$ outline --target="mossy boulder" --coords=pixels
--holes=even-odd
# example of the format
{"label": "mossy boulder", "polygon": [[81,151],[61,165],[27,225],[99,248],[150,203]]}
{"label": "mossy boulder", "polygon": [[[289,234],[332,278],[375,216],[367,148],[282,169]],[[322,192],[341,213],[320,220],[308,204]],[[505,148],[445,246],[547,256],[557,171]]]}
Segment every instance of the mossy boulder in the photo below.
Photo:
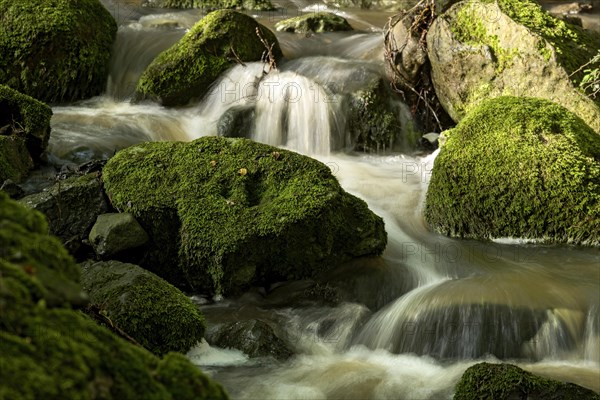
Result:
{"label": "mossy boulder", "polygon": [[237,62],[261,61],[266,48],[257,34],[257,30],[268,43],[273,45],[272,53],[277,60],[282,54],[277,39],[271,31],[247,15],[232,10],[219,10],[209,14],[199,21],[180,41],[157,57],[142,74],[137,85],[137,97],[151,99],[167,106],[183,105],[195,98],[200,98],[207,93],[211,85],[221,73]]}
{"label": "mossy boulder", "polygon": [[82,266],[82,286],[89,294],[91,303],[98,306],[115,325],[155,354],[160,355],[173,351],[185,353],[194,345],[202,339],[205,329],[204,319],[192,301],[179,290],[158,276],[135,265],[116,261],[88,262]]}
{"label": "mossy boulder", "polygon": [[470,0],[457,3],[433,22],[427,36],[427,47],[432,69],[431,73],[437,96],[449,115],[458,122],[474,107],[486,98],[508,95],[544,98],[562,105],[580,117],[596,131],[600,133],[600,109],[597,102],[591,100],[577,88],[584,72],[576,70],[595,56],[600,48],[600,33],[586,30],[555,18],[542,9],[538,3],[532,0]]}
{"label": "mossy boulder", "polygon": [[40,161],[40,157],[47,147],[50,134],[50,119],[53,112],[47,105],[4,85],[0,85],[0,182],[10,179],[18,182],[22,180],[33,166]]}
{"label": "mossy boulder", "polygon": [[517,399],[544,400],[600,400],[600,395],[590,390],[574,384],[540,377],[511,364],[493,364],[484,362],[469,367],[462,376],[455,389],[454,400],[466,400],[487,399],[502,400]]}
{"label": "mossy boulder", "polygon": [[307,33],[311,32],[316,33],[340,31],[349,31],[353,29],[345,18],[329,12],[316,12],[314,13],[309,13],[296,17],[283,20],[279,22],[275,25],[275,29],[279,31],[299,33]]}
{"label": "mossy boulder", "polygon": [[104,90],[107,77],[110,53],[117,29],[116,23],[111,15],[98,0],[0,0],[0,27],[0,82],[40,100],[48,102],[66,102],[98,95]]}
{"label": "mossy boulder", "polygon": [[151,249],[142,265],[174,283],[213,293],[222,293],[240,290],[252,284],[266,284],[287,279],[297,279],[314,275],[355,257],[379,254],[385,249],[386,237],[382,219],[371,212],[363,201],[345,192],[327,166],[311,158],[245,139],[206,137],[188,143],[172,142],[146,143],[120,151],[108,162],[103,172],[105,187],[114,207],[133,214],[151,237]]}
{"label": "mossy boulder", "polygon": [[268,11],[276,10],[275,8],[269,0],[144,0],[143,3],[144,6],[160,8],[174,8],[179,9],[200,8],[206,10],[228,9],[243,10]]}
{"label": "mossy boulder", "polygon": [[425,219],[435,231],[452,236],[483,239],[502,237],[534,238],[550,242],[561,242],[600,245],[600,137],[581,119],[563,107],[542,99],[509,97],[505,96],[485,101],[475,108],[453,129],[445,132],[446,141],[435,161],[425,205]]}
{"label": "mossy boulder", "polygon": [[181,355],[170,353],[161,360],[142,348],[127,342],[97,324],[85,314],[71,308],[84,305],[86,299],[78,282],[80,270],[57,240],[47,234],[47,225],[42,214],[19,205],[0,192],[0,353],[3,357],[0,372],[0,398],[13,399],[89,399],[93,398],[116,399],[227,399],[223,389],[207,377]]}

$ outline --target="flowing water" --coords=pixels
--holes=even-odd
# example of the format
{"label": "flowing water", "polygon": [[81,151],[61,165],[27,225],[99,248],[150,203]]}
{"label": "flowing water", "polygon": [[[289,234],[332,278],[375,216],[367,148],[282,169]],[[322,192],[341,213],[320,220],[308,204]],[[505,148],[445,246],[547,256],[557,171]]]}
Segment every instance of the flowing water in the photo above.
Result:
{"label": "flowing water", "polygon": [[[572,381],[600,392],[600,252],[596,249],[543,245],[511,238],[488,242],[450,239],[428,231],[422,216],[423,202],[436,153],[422,156],[410,153],[405,146],[376,155],[350,152],[354,139],[346,134],[347,95],[364,87],[364,82],[382,75],[381,28],[391,13],[356,10],[338,11],[363,31],[309,36],[277,34],[287,60],[270,73],[261,62],[235,66],[222,76],[202,102],[170,110],[151,103],[131,104],[137,77],[155,56],[178,40],[201,16],[199,11],[150,10],[122,2],[105,2],[121,23],[105,95],[71,105],[53,107],[50,159],[56,166],[110,156],[117,150],[143,141],[186,140],[227,132],[227,116],[254,115],[241,134],[255,140],[287,148],[310,155],[326,163],[346,190],[365,200],[373,211],[384,217],[389,244],[381,260],[357,260],[358,269],[375,271],[384,278],[374,285],[366,279],[358,285],[367,302],[304,306],[266,304],[262,295],[228,299],[202,307],[209,320],[216,315],[270,320],[297,354],[286,362],[267,358],[250,359],[239,351],[212,347],[202,342],[187,355],[228,389],[233,398],[246,399],[436,399],[451,398],[454,385],[467,367],[482,360],[513,362],[534,373]],[[256,15],[269,26],[292,13],[322,9],[324,5],[302,0],[283,1],[286,12]],[[405,106],[393,100],[405,130],[411,126],[410,115]]]}

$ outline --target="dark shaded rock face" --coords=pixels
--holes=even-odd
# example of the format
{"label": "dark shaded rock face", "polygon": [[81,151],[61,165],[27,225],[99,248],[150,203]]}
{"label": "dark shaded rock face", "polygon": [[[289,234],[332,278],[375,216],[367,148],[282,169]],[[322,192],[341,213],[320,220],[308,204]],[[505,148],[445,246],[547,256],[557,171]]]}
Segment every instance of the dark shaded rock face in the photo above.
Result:
{"label": "dark shaded rock face", "polygon": [[473,400],[477,399],[514,400],[522,399],[535,400],[600,400],[600,395],[590,390],[574,384],[561,382],[537,376],[514,365],[506,364],[478,363],[467,369],[456,386],[454,400]]}
{"label": "dark shaded rock face", "polygon": [[279,338],[268,324],[260,320],[252,319],[222,324],[209,329],[206,334],[206,340],[212,345],[224,348],[230,348],[239,350],[251,357],[272,357],[280,360],[284,360],[290,357],[293,353],[283,340]]}
{"label": "dark shaded rock face", "polygon": [[49,106],[6,86],[0,84],[0,183],[8,179],[18,182],[22,180],[33,166],[39,163],[43,153],[47,147],[50,134],[50,120],[52,112]]}
{"label": "dark shaded rock face", "polygon": [[97,0],[0,0],[0,13],[2,17],[0,31],[0,84],[5,84],[21,92],[46,102],[67,102],[85,98],[100,94],[105,87],[111,48],[116,35],[117,27],[113,17],[103,5]]}
{"label": "dark shaded rock face", "polygon": [[98,216],[107,212],[109,208],[104,196],[101,183],[97,173],[92,173],[82,176],[76,176],[57,183],[41,192],[27,196],[19,200],[23,204],[44,214],[48,219],[51,233],[59,237],[73,253],[77,251],[82,241],[88,238],[88,235]]}
{"label": "dark shaded rock face", "polygon": [[88,262],[83,266],[81,279],[83,288],[89,293],[91,303],[99,308],[120,329],[132,337],[146,348],[158,355],[163,355],[171,351],[181,352],[185,353],[203,337],[205,326],[203,317],[188,297],[163,279],[135,265],[113,261],[106,262]]}
{"label": "dark shaded rock face", "polygon": [[254,107],[237,106],[229,109],[224,113],[220,117],[217,124],[217,136],[227,137],[250,138],[254,126],[255,116],[256,113]]}
{"label": "dark shaded rock face", "polygon": [[89,241],[97,255],[104,258],[113,256],[127,250],[135,249],[147,243],[149,238],[147,234],[131,214],[127,213],[108,213],[99,215],[89,234]]}
{"label": "dark shaded rock face", "polygon": [[113,205],[119,210],[132,213],[150,236],[149,251],[142,265],[179,285],[185,285],[210,293],[239,292],[253,284],[266,285],[283,280],[312,277],[356,257],[381,254],[387,241],[382,219],[371,212],[363,201],[345,192],[326,165],[302,155],[244,139],[205,137],[189,143],[174,142],[148,143],[122,150],[108,162],[103,172],[105,187]]}

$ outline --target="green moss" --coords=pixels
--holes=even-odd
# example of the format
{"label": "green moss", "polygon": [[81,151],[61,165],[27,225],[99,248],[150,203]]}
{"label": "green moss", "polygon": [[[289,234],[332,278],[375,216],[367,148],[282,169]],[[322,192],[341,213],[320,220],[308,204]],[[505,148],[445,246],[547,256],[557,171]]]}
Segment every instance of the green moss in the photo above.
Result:
{"label": "green moss", "polygon": [[516,366],[508,364],[501,364],[479,363],[467,369],[456,386],[454,400],[465,400],[484,399],[505,400],[519,398],[576,400],[599,400],[600,396],[592,391],[571,383],[564,383],[552,379],[548,379],[534,375]]}
{"label": "green moss", "polygon": [[[392,150],[397,143],[402,131],[402,123],[399,117],[399,110],[391,103],[390,99],[393,95],[383,81],[379,80],[372,86],[355,94],[351,100],[351,110],[347,125],[349,132],[355,144],[355,149],[361,151],[376,152]],[[416,134],[408,139],[409,147],[414,148],[420,135]]]}
{"label": "green moss", "polygon": [[[147,267],[163,277],[173,273],[169,271],[178,268],[185,281],[196,289],[218,292],[236,290],[254,283],[265,283],[286,279],[296,279],[314,275],[352,257],[382,253],[386,243],[383,221],[369,210],[364,202],[344,192],[327,166],[311,158],[244,139],[205,137],[190,143],[146,143],[123,150],[110,159],[103,172],[105,187],[114,206],[121,210],[133,213],[148,233],[158,250],[147,261]],[[178,266],[169,258],[160,259],[162,254],[174,254],[170,246],[174,246]],[[157,239],[154,232],[163,232],[170,230],[169,240]],[[167,228],[163,227],[164,215],[173,216]]]}
{"label": "green moss", "polygon": [[276,30],[279,31],[302,33],[314,32],[315,33],[341,31],[349,31],[353,29],[347,21],[346,19],[335,14],[327,12],[317,12],[313,13],[309,13],[296,17],[283,20],[279,22],[275,25]]}
{"label": "green moss", "polygon": [[454,236],[486,239],[492,237],[515,237],[538,238],[553,242],[568,242],[595,245],[600,244],[600,137],[578,117],[562,107],[546,100],[529,98],[499,97],[482,103],[473,110],[452,130],[444,133],[449,138],[436,160],[426,200],[425,215],[427,221],[436,231]]}
{"label": "green moss", "polygon": [[99,94],[103,91],[107,77],[110,52],[117,30],[116,23],[110,14],[98,0],[0,0],[1,28],[0,36],[0,82],[38,99],[51,102],[76,100]]}
{"label": "green moss", "polygon": [[24,179],[33,167],[33,162],[26,146],[26,142],[24,137],[15,135],[9,136],[4,136],[0,135],[0,183],[8,179],[19,182]]}
{"label": "green moss", "polygon": [[498,36],[489,34],[481,19],[480,8],[477,4],[468,2],[458,12],[451,26],[451,30],[458,40],[467,44],[482,44],[488,46],[496,60],[496,72],[500,73],[506,68],[512,65],[512,59],[520,54],[517,48],[505,48],[500,46]]}
{"label": "green moss", "polygon": [[91,302],[105,311],[113,323],[155,354],[162,355],[170,351],[186,352],[194,345],[202,339],[205,328],[204,319],[190,299],[177,289],[159,277],[135,265],[111,261],[92,264],[84,268],[82,276],[82,285],[89,293]]}
{"label": "green moss", "polygon": [[[61,294],[66,301],[51,303],[45,299],[55,290],[53,281],[78,286],[76,280],[79,271],[57,240],[47,235],[47,226],[41,214],[27,209],[0,193],[0,353],[2,357],[0,372],[0,399],[45,399],[52,400],[75,399],[135,399],[178,400],[227,399],[222,389],[181,356],[169,355],[162,361],[144,349],[126,342],[92,321],[89,317],[69,307],[78,304],[79,299],[68,299],[66,293]],[[54,276],[40,273],[45,269]]]}
{"label": "green moss", "polygon": [[275,8],[269,0],[153,0],[149,2],[153,6],[168,8],[178,8],[182,9],[193,8],[201,8],[206,10],[229,9],[244,10],[267,11],[275,10]]}
{"label": "green moss", "polygon": [[[538,34],[554,48],[558,62],[564,67],[568,74],[571,74],[593,57],[600,48],[600,34],[568,23],[563,20],[554,17],[544,10],[535,0],[497,0],[499,8],[515,21],[525,26],[533,32]],[[551,51],[544,45],[540,44],[540,50],[543,57],[548,61]],[[576,87],[584,76],[581,72],[577,72],[571,78]],[[488,3],[496,0],[483,0]]]}
{"label": "green moss", "polygon": [[247,15],[229,10],[211,12],[201,20],[175,45],[158,56],[143,73],[137,85],[138,96],[156,100],[167,106],[186,104],[190,99],[202,97],[221,73],[234,64],[238,59],[242,61],[260,61],[266,48],[258,38],[256,30],[259,29],[263,38],[270,44],[274,43],[273,54],[278,59],[282,54],[275,36],[271,31]]}

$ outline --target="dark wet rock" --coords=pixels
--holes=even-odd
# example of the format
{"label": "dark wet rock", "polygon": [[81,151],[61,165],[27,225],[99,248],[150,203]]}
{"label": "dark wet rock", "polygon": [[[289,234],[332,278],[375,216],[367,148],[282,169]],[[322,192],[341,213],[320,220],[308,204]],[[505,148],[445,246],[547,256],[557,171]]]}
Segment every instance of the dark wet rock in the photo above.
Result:
{"label": "dark wet rock", "polygon": [[210,328],[206,333],[206,340],[212,345],[224,348],[230,348],[239,350],[251,357],[272,357],[279,360],[285,360],[294,354],[284,341],[279,338],[269,324],[257,319],[247,320],[227,323]]}
{"label": "dark wet rock", "polygon": [[105,258],[113,256],[124,251],[137,248],[147,243],[149,239],[147,234],[135,219],[133,215],[128,213],[109,213],[99,215],[89,234],[89,242],[98,256]]}
{"label": "dark wet rock", "polygon": [[226,137],[250,138],[254,126],[255,116],[255,109],[251,106],[237,106],[229,109],[221,115],[217,123],[217,136]]}
{"label": "dark wet rock", "polygon": [[4,181],[0,187],[0,190],[3,191],[8,194],[10,198],[15,199],[19,199],[25,195],[24,191],[21,187],[11,180],[9,179],[8,179]]}
{"label": "dark wet rock", "polygon": [[69,250],[74,254],[83,240],[87,239],[90,231],[98,216],[107,212],[109,208],[104,196],[101,183],[96,172],[82,176],[76,176],[57,183],[41,192],[27,196],[19,200],[23,204],[44,214],[48,219],[51,233],[59,237],[64,243],[68,243]]}

